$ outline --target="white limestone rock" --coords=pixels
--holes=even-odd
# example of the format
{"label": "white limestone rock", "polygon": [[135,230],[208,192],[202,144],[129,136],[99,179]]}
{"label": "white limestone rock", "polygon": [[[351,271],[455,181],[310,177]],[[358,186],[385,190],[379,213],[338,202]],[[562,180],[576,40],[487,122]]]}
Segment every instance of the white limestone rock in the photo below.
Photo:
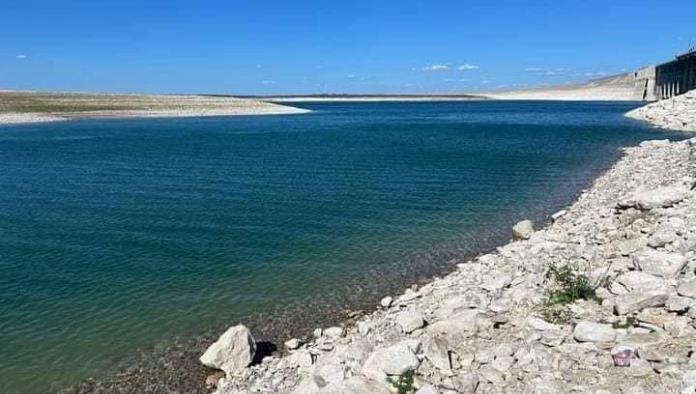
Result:
{"label": "white limestone rock", "polygon": [[414,393],[417,394],[439,394],[438,390],[433,386],[429,384],[427,384],[422,386]]}
{"label": "white limestone rock", "polygon": [[229,328],[216,342],[212,344],[200,358],[201,363],[209,367],[219,369],[225,372],[227,376],[235,375],[241,372],[251,364],[255,355],[256,349],[256,343],[248,328],[243,325],[238,325]]}
{"label": "white limestone rock", "polygon": [[456,343],[466,338],[473,336],[478,330],[479,314],[477,310],[470,310],[458,314],[448,319],[438,321],[428,326],[426,330],[431,337],[438,336],[443,338],[448,341]]}
{"label": "white limestone rock", "polygon": [[677,239],[676,231],[674,229],[667,227],[661,228],[650,236],[647,243],[649,247],[656,248],[664,247],[664,246],[673,242]]}
{"label": "white limestone rock", "polygon": [[681,313],[687,311],[691,305],[694,301],[692,298],[675,295],[670,295],[666,303],[666,308],[668,311]]}
{"label": "white limestone rock", "polygon": [[678,275],[687,263],[686,257],[680,254],[651,250],[646,250],[633,256],[633,260],[636,267],[642,271],[653,275],[665,278],[673,278]]}
{"label": "white limestone rock", "polygon": [[385,308],[387,308],[391,306],[393,302],[393,298],[391,296],[387,296],[387,297],[382,298],[381,302],[380,300],[380,305]]}
{"label": "white limestone rock", "polygon": [[655,189],[635,192],[618,204],[620,208],[635,208],[643,210],[649,210],[657,208],[662,208],[669,207],[685,199],[689,192],[689,188],[682,184],[675,184],[673,185],[660,187]]}
{"label": "white limestone rock", "polygon": [[620,253],[625,256],[628,256],[633,253],[644,248],[648,242],[645,237],[639,237],[620,241],[617,245]]}
{"label": "white limestone rock", "polygon": [[495,358],[491,363],[491,367],[496,370],[500,372],[507,372],[511,368],[515,361],[514,357],[508,356],[500,356]]}
{"label": "white limestone rock", "polygon": [[301,344],[302,343],[298,340],[300,339],[293,338],[284,342],[284,345],[287,350],[295,350],[299,348]]}
{"label": "white limestone rock", "polygon": [[646,272],[640,271],[629,271],[619,275],[616,279],[617,282],[624,286],[630,291],[638,289],[657,288],[666,286],[664,280]]}
{"label": "white limestone rock", "polygon": [[420,364],[420,360],[416,357],[414,350],[408,341],[403,341],[393,345],[374,350],[362,367],[362,373],[369,378],[380,382],[385,380],[387,376],[397,376],[413,370],[417,369]]}
{"label": "white limestone rock", "polygon": [[617,333],[610,325],[596,323],[589,321],[582,321],[578,323],[573,332],[573,337],[580,342],[612,342],[616,339]]}
{"label": "white limestone rock", "polygon": [[425,346],[425,356],[434,366],[442,371],[448,372],[452,370],[451,361],[447,342],[440,338],[434,337],[436,338],[431,338]]}
{"label": "white limestone rock", "polygon": [[455,392],[459,394],[472,394],[476,392],[479,385],[479,376],[475,373],[466,373],[458,376],[455,380]]}
{"label": "white limestone rock", "polygon": [[337,327],[331,327],[324,330],[323,329],[322,335],[328,338],[334,339],[339,338],[343,336],[345,332],[343,327],[339,327],[335,326]]}
{"label": "white limestone rock", "polygon": [[479,286],[490,293],[499,291],[508,286],[509,286],[512,280],[512,276],[508,274],[500,274],[499,274],[486,278],[484,282]]}
{"label": "white limestone rock", "polygon": [[406,311],[398,314],[396,318],[396,322],[404,333],[410,333],[420,328],[424,327],[426,322],[424,317],[421,313],[414,311]]}
{"label": "white limestone rock", "polygon": [[346,368],[342,364],[330,362],[328,363],[322,363],[317,365],[313,372],[312,377],[317,387],[322,388],[329,386],[334,386],[339,384],[345,380],[346,376]]}
{"label": "white limestone rock", "polygon": [[677,293],[682,296],[692,298],[696,298],[696,279],[680,283],[678,287],[677,288]]}
{"label": "white limestone rock", "polygon": [[534,232],[534,223],[529,220],[525,220],[519,222],[513,226],[512,231],[512,236],[513,240],[527,240],[531,237]]}
{"label": "white limestone rock", "polygon": [[615,312],[619,315],[623,315],[638,311],[650,307],[655,307],[664,306],[668,298],[668,293],[666,287],[656,287],[658,288],[637,289],[627,294],[617,296],[615,299],[614,308]]}

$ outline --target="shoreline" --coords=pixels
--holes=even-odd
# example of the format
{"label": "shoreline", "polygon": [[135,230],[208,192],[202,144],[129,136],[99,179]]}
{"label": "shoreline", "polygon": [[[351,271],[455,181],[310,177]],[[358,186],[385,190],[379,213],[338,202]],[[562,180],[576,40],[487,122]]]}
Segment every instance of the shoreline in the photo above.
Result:
{"label": "shoreline", "polygon": [[542,101],[635,101],[642,102],[643,99],[636,87],[636,83],[632,72],[623,74],[613,75],[583,83],[542,87],[526,88],[515,90],[509,90],[493,91],[485,93],[488,98],[499,100],[519,100]]}
{"label": "shoreline", "polygon": [[[337,349],[346,342],[351,343],[357,337],[362,336],[359,327],[367,320],[392,319],[384,314],[394,313],[393,307],[387,308],[373,307],[377,300],[373,300],[365,315],[362,311],[348,311],[344,314],[338,315],[334,314],[330,320],[342,326],[344,330],[340,338],[328,338],[323,334],[314,339],[304,338],[300,340],[304,343],[300,349],[283,353],[284,358],[277,354],[271,358],[267,358],[264,363],[250,368],[244,372],[242,379],[230,380],[217,391],[221,393],[237,393],[236,389],[246,389],[251,385],[254,389],[258,389],[262,386],[256,386],[268,381],[268,379],[282,379],[289,386],[283,388],[276,386],[270,391],[266,390],[259,391],[265,393],[277,393],[292,392],[292,390],[285,390],[295,384],[299,384],[300,380],[293,380],[290,369],[307,377],[308,370],[301,371],[302,367],[306,369],[307,365],[294,365],[287,366],[288,361],[293,364],[306,355],[305,351],[312,352],[316,349],[316,354],[320,357],[336,353]],[[454,275],[459,275],[462,269],[460,260],[460,267],[453,267],[454,272],[446,273],[444,277],[435,276],[425,282],[424,286],[418,288],[413,286],[406,291],[407,296],[395,297],[395,305],[399,307],[410,306],[421,298],[427,297],[430,289],[437,287],[439,283],[447,282]],[[613,165],[596,176],[592,182],[588,190],[584,192],[570,204],[569,211],[583,200],[588,193],[592,193],[598,183],[614,171],[622,163],[626,160],[627,153],[639,148],[625,148],[623,153]],[[209,336],[205,338],[196,338],[192,340],[194,346],[189,345],[176,346],[180,351],[195,356],[202,354],[206,344],[210,344],[215,338]],[[111,392],[110,387],[106,387],[90,386],[83,384],[80,389],[73,389],[69,391],[61,391],[66,393]],[[493,251],[473,261],[479,261],[497,253],[513,244],[502,242],[499,247],[495,248],[498,252]],[[196,384],[203,386],[205,375],[199,367],[197,374],[199,380]],[[327,341],[335,345],[329,352],[321,348],[326,346]],[[552,222],[541,231],[545,231],[556,224]],[[202,388],[197,392],[211,392]],[[281,321],[282,317],[273,319],[273,321]],[[161,357],[171,357],[170,352]],[[131,392],[126,389],[117,392]],[[318,366],[317,362],[309,366]],[[151,385],[157,383],[150,380]],[[262,387],[269,389],[264,383]],[[278,342],[277,347],[283,347]],[[569,217],[567,213],[562,217]],[[246,393],[246,391],[239,391],[239,393]],[[124,378],[128,375],[119,375]]]}
{"label": "shoreline", "polygon": [[[637,338],[650,338],[651,351],[659,353],[678,343],[691,343],[696,337],[690,317],[677,314],[674,306],[663,308],[669,298],[687,303],[688,298],[677,294],[675,280],[665,281],[658,275],[646,274],[660,282],[658,302],[643,301],[635,311],[626,312],[625,306],[652,289],[623,278],[643,270],[631,271],[631,261],[638,252],[649,254],[655,249],[666,254],[684,255],[691,265],[684,277],[677,275],[682,285],[694,277],[696,240],[695,215],[685,215],[696,203],[696,193],[688,188],[695,182],[696,138],[679,142],[651,141],[623,149],[623,155],[566,209],[554,215],[554,221],[541,229],[500,247],[496,251],[458,265],[455,271],[442,278],[435,278],[424,286],[408,288],[403,294],[383,299],[379,307],[356,321],[329,328],[317,328],[312,338],[299,338],[287,345],[289,353],[265,357],[261,363],[232,372],[217,382],[217,394],[248,393],[320,393],[327,392],[388,393],[390,384],[385,378],[411,371],[417,376],[413,387],[423,393],[488,392],[521,392],[532,386],[539,392],[557,392],[569,382],[590,391],[621,387],[625,379],[634,379],[638,387],[659,387],[662,392],[678,392],[683,385],[696,382],[686,378],[688,371],[673,372],[674,379],[657,379],[667,355],[651,358],[644,356],[648,350]],[[595,281],[612,276],[621,288],[596,287],[603,300],[600,304],[577,300],[566,310],[573,316],[567,321],[545,321],[544,311],[546,288],[544,273],[550,265],[558,265],[557,259],[577,261],[579,270]],[[692,220],[669,241],[658,246],[649,241],[656,234],[636,235],[631,226],[635,220],[654,221],[656,227],[672,216]],[[634,193],[650,190],[665,194],[669,188],[680,189],[681,196],[668,204],[652,207],[655,218],[645,219],[632,206],[620,207]],[[630,368],[618,368],[611,364],[611,350],[621,344],[630,347],[634,363]],[[649,310],[653,313],[672,313],[660,328],[648,317],[638,315],[637,324],[617,329],[610,324],[625,324],[628,315]],[[566,357],[566,368],[543,362],[546,357],[557,359]],[[208,382],[215,382],[220,374],[210,376]]]}
{"label": "shoreline", "polygon": [[50,114],[26,113],[14,113],[0,114],[0,126],[19,125],[77,120],[94,119],[137,119],[160,118],[178,118],[211,117],[247,116],[280,115],[296,115],[309,113],[312,111],[304,109],[287,106],[279,108],[226,111],[184,111],[180,112],[160,111],[105,111],[76,113],[56,115]]}
{"label": "shoreline", "polygon": [[461,96],[454,95],[450,96],[430,96],[426,95],[422,96],[400,96],[396,95],[372,96],[367,95],[363,96],[338,96],[334,97],[330,96],[290,96],[286,97],[280,96],[276,97],[272,96],[261,98],[264,100],[275,103],[311,102],[309,103],[337,102],[358,103],[363,102],[370,103],[385,102],[389,103],[398,102],[450,102],[473,101],[488,101],[489,97],[471,95]]}
{"label": "shoreline", "polygon": [[143,95],[35,92],[15,91],[0,91],[0,126],[28,124],[85,119],[161,118],[228,116],[274,115],[304,114],[312,111],[300,108],[263,101],[230,97],[217,97],[194,95]]}

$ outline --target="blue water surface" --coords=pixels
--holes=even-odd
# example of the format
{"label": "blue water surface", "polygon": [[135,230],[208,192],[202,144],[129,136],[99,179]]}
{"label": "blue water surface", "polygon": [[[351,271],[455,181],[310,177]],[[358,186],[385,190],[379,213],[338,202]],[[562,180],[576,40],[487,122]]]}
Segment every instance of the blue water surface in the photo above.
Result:
{"label": "blue water surface", "polygon": [[289,306],[345,300],[363,290],[394,282],[392,275],[419,266],[425,273],[447,264],[443,256],[477,252],[507,238],[510,224],[525,217],[542,218],[567,204],[619,155],[619,148],[650,139],[671,137],[622,116],[639,103],[479,102],[434,103],[299,103],[314,112],[304,115],[172,119],[84,120],[0,128],[0,393],[48,392],[112,370],[133,358],[137,351],[162,344],[179,335],[196,335],[210,327],[234,323],[252,315]]}

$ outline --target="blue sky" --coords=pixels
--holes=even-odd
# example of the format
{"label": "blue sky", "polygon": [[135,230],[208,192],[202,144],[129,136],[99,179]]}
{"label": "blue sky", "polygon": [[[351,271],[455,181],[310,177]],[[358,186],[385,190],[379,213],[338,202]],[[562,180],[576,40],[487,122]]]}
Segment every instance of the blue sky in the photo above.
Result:
{"label": "blue sky", "polygon": [[669,1],[620,0],[488,1],[447,0],[415,1],[404,0],[300,1],[275,0],[253,1],[136,1],[132,0],[68,1],[6,1],[0,14],[0,89],[17,89],[134,92],[262,94],[328,92],[365,93],[399,92],[428,93],[449,93],[570,82],[617,72],[668,59],[696,42],[696,0]]}

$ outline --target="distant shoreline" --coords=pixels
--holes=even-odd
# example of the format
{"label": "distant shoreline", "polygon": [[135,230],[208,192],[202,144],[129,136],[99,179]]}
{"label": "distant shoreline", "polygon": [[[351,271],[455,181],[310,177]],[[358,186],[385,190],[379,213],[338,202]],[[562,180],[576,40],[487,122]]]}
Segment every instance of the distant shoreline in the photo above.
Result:
{"label": "distant shoreline", "polygon": [[78,119],[157,118],[227,116],[304,114],[312,111],[304,109],[262,101],[229,97],[218,97],[195,95],[128,95],[69,93],[56,93],[0,91],[0,126],[50,122]]}
{"label": "distant shoreline", "polygon": [[[445,101],[474,101],[487,100],[490,99],[481,95],[465,94],[425,94],[421,95],[417,94],[310,94],[306,95],[298,95],[242,96],[234,96],[240,98],[258,100],[277,103],[308,102],[422,102]],[[214,96],[211,97],[226,97],[224,96]]]}
{"label": "distant shoreline", "polygon": [[583,83],[543,87],[525,88],[503,91],[493,91],[482,94],[489,98],[497,100],[518,100],[541,101],[644,101],[642,97],[642,90],[636,88],[636,80],[632,73],[622,73],[588,81]]}

